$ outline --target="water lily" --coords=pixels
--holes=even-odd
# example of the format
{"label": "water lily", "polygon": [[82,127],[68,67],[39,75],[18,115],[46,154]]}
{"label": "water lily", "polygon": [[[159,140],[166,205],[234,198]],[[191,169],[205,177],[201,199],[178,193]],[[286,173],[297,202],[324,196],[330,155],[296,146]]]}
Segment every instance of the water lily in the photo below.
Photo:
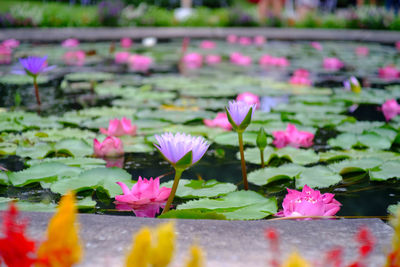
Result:
{"label": "water lily", "polygon": [[344,88],[346,91],[352,91],[356,93],[360,93],[362,89],[360,84],[357,78],[353,76],[348,80],[346,80],[343,82]]}
{"label": "water lily", "polygon": [[219,55],[206,55],[205,60],[208,65],[215,65],[220,63],[221,61],[221,56]]}
{"label": "water lily", "polygon": [[64,40],[61,45],[64,47],[71,48],[79,46],[80,43],[79,40],[73,38],[69,38],[69,39]]}
{"label": "water lily", "polygon": [[18,47],[20,44],[20,42],[18,40],[14,39],[7,39],[2,42],[0,46],[1,46],[1,45],[6,47],[10,49],[14,49]]}
{"label": "water lily", "polygon": [[136,135],[136,131],[137,129],[136,125],[132,125],[132,124],[131,120],[130,120],[125,117],[124,116],[121,120],[117,119],[113,119],[109,121],[109,124],[108,129],[100,128],[100,132],[103,134],[111,136],[119,136],[128,135],[132,136]]}
{"label": "water lily", "polygon": [[230,54],[230,59],[231,63],[232,63],[236,65],[243,66],[247,66],[251,65],[252,60],[249,56],[245,56],[238,52],[234,52]]}
{"label": "water lily", "polygon": [[379,77],[383,79],[390,80],[399,78],[400,74],[400,72],[395,66],[391,65],[388,65],[384,67],[379,69],[378,71]]}
{"label": "water lily", "polygon": [[231,44],[233,44],[237,42],[238,40],[238,36],[234,35],[228,35],[226,39],[227,42]]}
{"label": "water lily", "polygon": [[201,54],[197,53],[188,53],[183,57],[183,61],[185,65],[186,68],[191,69],[196,69],[201,67],[203,62],[203,58]]}
{"label": "water lily", "polygon": [[116,182],[121,188],[123,192],[123,195],[119,195],[115,196],[116,201],[123,203],[126,203],[134,205],[140,205],[147,204],[153,202],[161,202],[166,200],[169,196],[171,192],[171,188],[161,187],[160,189],[160,183],[159,178],[153,179],[154,178],[147,179],[139,176],[137,183],[133,185],[131,191],[127,186],[127,185],[122,182]]}
{"label": "water lily", "polygon": [[266,40],[267,39],[263,36],[262,36],[258,35],[260,36],[255,36],[254,39],[254,44],[258,46],[260,46],[264,44],[265,44]]}
{"label": "water lily", "polygon": [[215,49],[216,47],[216,43],[212,41],[206,40],[202,41],[200,44],[200,48],[203,49],[208,50]]}
{"label": "water lily", "polygon": [[309,147],[313,145],[314,134],[310,133],[311,132],[301,131],[297,130],[296,126],[294,125],[289,123],[285,131],[273,131],[272,134],[274,138],[273,144],[278,148],[282,148],[288,146],[297,147],[295,148],[301,147],[305,147],[305,148]]}
{"label": "water lily", "polygon": [[184,170],[188,168],[199,161],[203,156],[207,150],[209,146],[206,140],[202,137],[192,137],[191,135],[183,133],[176,133],[175,135],[171,133],[165,133],[160,136],[155,134],[155,137],[159,144],[154,144],[167,161],[169,161],[175,170],[175,176],[173,185],[172,190],[165,207],[163,213],[167,212],[169,210],[175,195],[179,182],[179,180]]}
{"label": "water lily", "polygon": [[282,57],[274,57],[267,54],[261,57],[259,61],[260,66],[265,67],[273,66],[274,67],[286,67],[290,65],[290,63],[286,58]]}
{"label": "water lily", "polygon": [[129,59],[129,57],[132,55],[128,52],[117,52],[116,54],[115,52],[114,60],[116,64],[123,64],[128,63]]}
{"label": "water lily", "polygon": [[249,105],[255,105],[255,106],[257,109],[260,105],[260,100],[259,96],[256,95],[250,92],[243,92],[245,93],[241,93],[237,96],[236,101],[241,101],[246,103]]}
{"label": "water lily", "polygon": [[341,203],[334,199],[334,194],[329,193],[321,194],[319,190],[314,190],[305,184],[301,192],[296,190],[287,189],[288,193],[285,197],[282,204],[283,210],[277,213],[275,216],[286,217],[313,216],[332,216],[336,214],[340,209]]}
{"label": "water lily", "polygon": [[133,41],[129,38],[125,37],[127,38],[122,38],[120,41],[120,45],[122,48],[126,48],[127,49],[131,47],[133,43]]}
{"label": "water lily", "polygon": [[147,72],[149,69],[153,61],[150,57],[134,54],[135,55],[131,55],[128,59],[129,68],[134,71],[145,72]]}
{"label": "water lily", "polygon": [[135,215],[137,217],[151,218],[155,218],[156,216],[160,211],[160,209],[165,207],[165,203],[152,202],[148,204],[140,205],[133,205],[124,203],[120,203],[116,202],[115,205],[116,209],[120,211],[132,211]]}
{"label": "water lily", "polygon": [[312,47],[317,50],[320,51],[324,50],[323,49],[322,45],[320,44],[322,43],[316,42],[312,42],[310,43],[311,47]]}
{"label": "water lily", "polygon": [[357,48],[356,46],[355,52],[357,56],[368,56],[369,54],[369,48],[364,46],[358,46]]}
{"label": "water lily", "polygon": [[240,37],[238,41],[239,44],[244,46],[248,46],[252,44],[252,41],[250,37],[246,37],[242,36],[244,37]]}
{"label": "water lily", "polygon": [[309,78],[310,72],[304,69],[297,69],[294,73],[292,77],[290,78],[289,83],[295,85],[311,86],[311,81]]}
{"label": "water lily", "polygon": [[220,112],[219,112],[216,117],[216,118],[212,120],[208,119],[204,119],[203,121],[206,126],[209,127],[213,128],[217,127],[221,128],[225,130],[231,130],[232,128],[232,127],[227,117],[226,113]]}
{"label": "water lily", "polygon": [[400,51],[400,41],[397,41],[395,45],[397,50]]}
{"label": "water lily", "polygon": [[387,100],[382,106],[381,109],[383,113],[386,120],[386,121],[390,121],[393,118],[400,114],[400,106],[397,102],[396,99],[389,99],[391,100]]}
{"label": "water lily", "polygon": [[0,64],[10,64],[12,60],[12,49],[6,46],[1,44],[0,47]]}
{"label": "water lily", "polygon": [[81,50],[77,50],[79,51],[69,51],[64,54],[63,59],[66,65],[77,66],[83,66],[85,62],[86,56],[85,52]]}
{"label": "water lily", "polygon": [[333,58],[325,58],[323,61],[323,66],[325,70],[336,71],[337,71],[344,67],[344,64],[340,59],[332,57]]}
{"label": "water lily", "polygon": [[109,136],[102,142],[100,142],[95,138],[93,142],[94,152],[94,154],[98,157],[118,157],[123,155],[124,154],[123,145],[122,141],[118,138],[113,136]]}

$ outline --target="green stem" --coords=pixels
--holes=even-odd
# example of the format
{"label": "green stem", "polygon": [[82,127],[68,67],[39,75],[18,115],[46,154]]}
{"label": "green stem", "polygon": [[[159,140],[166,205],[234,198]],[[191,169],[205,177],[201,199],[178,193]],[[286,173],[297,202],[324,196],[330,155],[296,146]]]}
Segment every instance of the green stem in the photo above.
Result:
{"label": "green stem", "polygon": [[242,175],[243,179],[244,189],[247,190],[248,190],[248,185],[247,176],[245,160],[244,155],[243,135],[243,133],[242,132],[238,132],[239,145],[241,160]]}
{"label": "green stem", "polygon": [[175,176],[173,184],[170,195],[169,196],[165,207],[162,213],[163,214],[169,211],[172,203],[175,196],[176,191],[179,183],[180,178],[184,170],[185,169],[177,169],[179,168],[175,169]]}
{"label": "green stem", "polygon": [[261,163],[261,167],[264,168],[265,167],[264,158],[264,150],[260,149],[260,153]]}
{"label": "green stem", "polygon": [[39,93],[39,91],[37,81],[37,76],[34,76],[34,78],[33,82],[35,90],[35,94],[38,106],[42,105],[41,104]]}

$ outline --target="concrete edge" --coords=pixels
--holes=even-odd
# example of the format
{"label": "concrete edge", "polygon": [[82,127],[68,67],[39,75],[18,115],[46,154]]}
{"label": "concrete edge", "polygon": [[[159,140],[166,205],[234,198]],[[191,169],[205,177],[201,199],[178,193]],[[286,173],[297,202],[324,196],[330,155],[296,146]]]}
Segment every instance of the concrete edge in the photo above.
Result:
{"label": "concrete edge", "polygon": [[103,28],[31,28],[1,29],[0,34],[0,40],[14,38],[22,41],[41,42],[59,42],[68,38],[76,38],[82,41],[107,41],[118,40],[124,37],[139,39],[147,37],[156,37],[162,39],[189,37],[196,38],[224,38],[231,34],[243,36],[250,36],[261,35],[267,38],[277,40],[300,40],[341,41],[351,41],[376,42],[388,44],[392,44],[400,40],[400,32],[396,31],[356,30],[332,29],[306,29],[284,28],[268,28],[264,27],[246,28],[188,28],[178,27],[174,28],[150,27]]}

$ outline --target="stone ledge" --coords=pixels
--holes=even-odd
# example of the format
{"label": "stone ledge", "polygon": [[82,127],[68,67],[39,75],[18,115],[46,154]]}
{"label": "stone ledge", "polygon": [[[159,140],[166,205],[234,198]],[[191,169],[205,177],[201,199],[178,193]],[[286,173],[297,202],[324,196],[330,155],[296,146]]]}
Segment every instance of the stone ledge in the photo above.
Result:
{"label": "stone ledge", "polygon": [[333,41],[353,41],[376,42],[392,44],[400,40],[400,32],[394,31],[358,30],[331,29],[306,29],[284,28],[263,28],[259,27],[253,28],[190,28],[134,27],[128,27],[124,28],[32,28],[0,29],[0,40],[12,38],[24,41],[41,42],[59,42],[68,38],[76,38],[82,41],[105,41],[118,40],[124,37],[138,39],[146,37],[156,37],[162,39],[189,37],[196,38],[225,38],[230,34],[234,34],[242,36],[249,36],[262,35],[270,39],[279,40],[310,40]]}
{"label": "stone ledge", "polygon": [[[208,267],[218,267],[227,266],[234,267],[267,266],[268,255],[268,245],[264,238],[264,229],[270,227],[277,228],[281,235],[281,244],[282,252],[286,255],[296,249],[305,257],[310,260],[322,260],[321,253],[338,245],[345,248],[345,257],[348,261],[356,259],[358,246],[353,237],[361,226],[367,226],[373,233],[377,240],[376,248],[369,260],[369,266],[383,266],[385,259],[383,252],[389,248],[393,232],[392,228],[378,219],[343,219],[337,220],[291,221],[287,220],[273,221],[264,220],[258,221],[225,221],[203,220],[177,220],[176,228],[178,239],[178,245],[177,252],[173,266],[184,266],[183,262],[188,254],[188,248],[195,241],[206,250]],[[84,261],[78,266],[123,266],[124,256],[131,243],[133,233],[137,232],[139,228],[145,225],[154,226],[164,221],[160,219],[138,218],[127,216],[119,216],[80,214],[79,218],[81,226],[80,231],[85,247]],[[40,213],[24,212],[22,216],[30,219],[29,228],[29,235],[36,239],[43,238],[48,221],[52,214],[48,213]]]}

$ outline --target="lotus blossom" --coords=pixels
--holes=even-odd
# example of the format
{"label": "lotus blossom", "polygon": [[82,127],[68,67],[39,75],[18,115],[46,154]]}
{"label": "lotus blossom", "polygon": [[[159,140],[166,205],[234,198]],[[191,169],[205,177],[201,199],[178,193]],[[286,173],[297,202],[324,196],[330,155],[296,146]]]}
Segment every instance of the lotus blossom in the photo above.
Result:
{"label": "lotus blossom", "polygon": [[160,188],[160,183],[159,178],[154,179],[154,181],[152,177],[148,180],[139,176],[138,182],[133,185],[130,191],[127,185],[122,182],[116,182],[121,188],[123,192],[123,195],[119,195],[115,196],[116,201],[129,204],[136,205],[142,205],[147,204],[153,202],[161,202],[166,200],[169,196],[172,189],[164,187]]}
{"label": "lotus blossom", "polygon": [[18,40],[14,39],[6,39],[8,40],[4,40],[1,44],[1,45],[6,47],[10,49],[12,49],[17,48],[20,44],[20,42]]}
{"label": "lotus blossom", "polygon": [[233,44],[237,42],[238,41],[238,37],[235,35],[228,35],[226,40],[228,41],[226,42]]}
{"label": "lotus blossom", "polygon": [[344,67],[344,64],[340,59],[336,58],[325,58],[323,61],[323,65],[324,69],[332,71],[337,71]]}
{"label": "lotus blossom", "polygon": [[292,77],[290,79],[289,83],[295,85],[302,85],[309,86],[311,85],[311,81],[309,78],[310,72],[304,69],[297,69],[294,73]]}
{"label": "lotus blossom", "polygon": [[397,102],[396,99],[389,99],[391,100],[387,100],[382,106],[381,109],[383,113],[386,120],[387,121],[388,121],[400,114],[400,106]]}
{"label": "lotus blossom", "polygon": [[203,49],[208,50],[215,49],[216,47],[216,43],[212,41],[206,40],[202,41],[200,44],[200,48]]}
{"label": "lotus blossom", "polygon": [[203,58],[201,54],[197,53],[188,53],[183,57],[183,61],[185,65],[188,69],[196,69],[201,67],[203,62]]}
{"label": "lotus blossom", "polygon": [[247,104],[246,102],[240,101],[230,101],[227,110],[233,121],[236,125],[236,126],[240,126],[249,112],[250,109],[252,109],[251,117],[253,117],[256,108],[256,104]]}
{"label": "lotus blossom", "polygon": [[132,125],[132,124],[131,120],[130,120],[125,117],[124,116],[121,120],[117,119],[113,119],[109,121],[109,124],[108,129],[100,128],[100,132],[103,134],[111,136],[117,136],[115,137],[126,135],[134,136],[136,133],[137,128],[136,125]]}
{"label": "lotus blossom", "polygon": [[329,193],[321,194],[319,190],[314,190],[305,184],[301,192],[296,190],[287,189],[288,193],[285,197],[282,204],[283,210],[277,213],[275,216],[286,217],[309,216],[332,216],[336,214],[340,209],[341,203],[334,199],[334,194]]}
{"label": "lotus blossom", "polygon": [[317,50],[320,51],[324,50],[323,49],[322,45],[320,44],[322,43],[316,42],[312,42],[310,43],[311,47],[312,47]]}
{"label": "lotus blossom", "polygon": [[291,146],[296,148],[303,147],[309,147],[313,145],[314,134],[310,133],[311,132],[301,131],[297,130],[296,126],[292,124],[289,123],[285,131],[275,131],[271,133],[274,137],[274,139],[273,144],[278,148],[282,148],[287,146]]}
{"label": "lotus blossom", "polygon": [[249,105],[255,105],[257,109],[258,108],[260,107],[260,100],[259,96],[256,95],[250,92],[246,92],[239,94],[236,99],[238,101],[242,101],[248,104]]}
{"label": "lotus blossom", "polygon": [[207,55],[205,59],[205,60],[208,65],[215,65],[220,63],[221,61],[221,56],[219,55]]}
{"label": "lotus blossom", "polygon": [[393,65],[389,65],[379,69],[378,73],[380,78],[389,80],[393,79],[397,79],[398,78],[400,73],[398,69],[394,66]]}
{"label": "lotus blossom", "polygon": [[399,52],[400,50],[400,41],[397,41],[395,45],[396,45],[396,48]]}
{"label": "lotus blossom", "polygon": [[156,216],[165,205],[165,203],[152,202],[148,204],[142,205],[133,205],[122,203],[118,203],[118,201],[115,205],[116,209],[120,211],[130,211],[132,210],[136,217],[151,218],[155,218]]}
{"label": "lotus blossom", "polygon": [[267,39],[263,36],[255,36],[254,39],[254,44],[259,46],[265,44],[266,40]]}
{"label": "lotus blossom", "polygon": [[290,62],[284,57],[274,57],[267,54],[262,56],[259,61],[259,64],[264,67],[272,66],[277,67],[286,67],[290,65]]}
{"label": "lotus blossom", "polygon": [[117,52],[116,54],[115,52],[115,57],[114,59],[115,63],[119,64],[123,64],[128,63],[129,59],[129,57],[132,55],[128,52]]}
{"label": "lotus blossom", "polygon": [[12,60],[12,49],[4,45],[0,45],[0,64],[10,64]]}
{"label": "lotus blossom", "polygon": [[248,46],[252,44],[252,41],[250,37],[240,37],[238,41],[239,44],[244,46]]}
{"label": "lotus blossom", "polygon": [[142,72],[146,72],[149,70],[150,66],[152,63],[152,59],[149,57],[136,54],[132,55],[128,58],[128,63],[131,70],[136,71]]}
{"label": "lotus blossom", "polygon": [[80,43],[79,40],[72,38],[68,38],[70,39],[67,39],[62,42],[62,46],[64,47],[71,48],[79,46]]}
{"label": "lotus blossom", "polygon": [[122,38],[120,41],[120,46],[124,48],[128,48],[127,49],[131,47],[133,43],[131,39],[129,38]]}
{"label": "lotus blossom", "polygon": [[356,46],[355,52],[357,56],[368,56],[369,54],[369,48],[364,46],[358,46],[357,48]]}
{"label": "lotus blossom", "polygon": [[77,50],[79,51],[69,51],[64,54],[63,59],[66,65],[77,66],[83,66],[85,62],[86,56],[85,52],[81,50]]}
{"label": "lotus blossom", "polygon": [[206,140],[202,137],[192,137],[191,135],[183,133],[176,133],[175,135],[171,133],[165,133],[160,136],[155,134],[156,141],[157,140],[159,145],[155,144],[156,147],[171,164],[175,166],[178,161],[184,157],[187,153],[192,152],[192,159],[190,165],[197,163],[202,157],[208,149],[209,145]]}
{"label": "lotus blossom", "polygon": [[235,64],[236,65],[243,66],[247,66],[251,65],[252,60],[251,59],[249,56],[245,56],[240,53],[236,52],[232,53],[231,52],[230,59],[231,63]]}
{"label": "lotus blossom", "polygon": [[95,137],[94,142],[93,140],[94,154],[98,157],[118,157],[123,155],[124,154],[123,145],[122,141],[118,138],[113,136],[108,136],[104,141],[100,143]]}
{"label": "lotus blossom", "polygon": [[36,76],[40,74],[48,71],[56,67],[54,66],[47,66],[47,56],[41,57],[36,57],[32,56],[30,57],[24,58],[20,58],[19,60],[24,69],[25,70],[18,70],[12,71],[16,74],[26,74],[32,76]]}
{"label": "lotus blossom", "polygon": [[203,121],[206,126],[209,127],[213,128],[218,127],[227,130],[231,130],[232,128],[232,127],[227,117],[226,113],[223,112],[219,112],[216,117],[216,118],[212,120],[208,119],[204,119]]}

